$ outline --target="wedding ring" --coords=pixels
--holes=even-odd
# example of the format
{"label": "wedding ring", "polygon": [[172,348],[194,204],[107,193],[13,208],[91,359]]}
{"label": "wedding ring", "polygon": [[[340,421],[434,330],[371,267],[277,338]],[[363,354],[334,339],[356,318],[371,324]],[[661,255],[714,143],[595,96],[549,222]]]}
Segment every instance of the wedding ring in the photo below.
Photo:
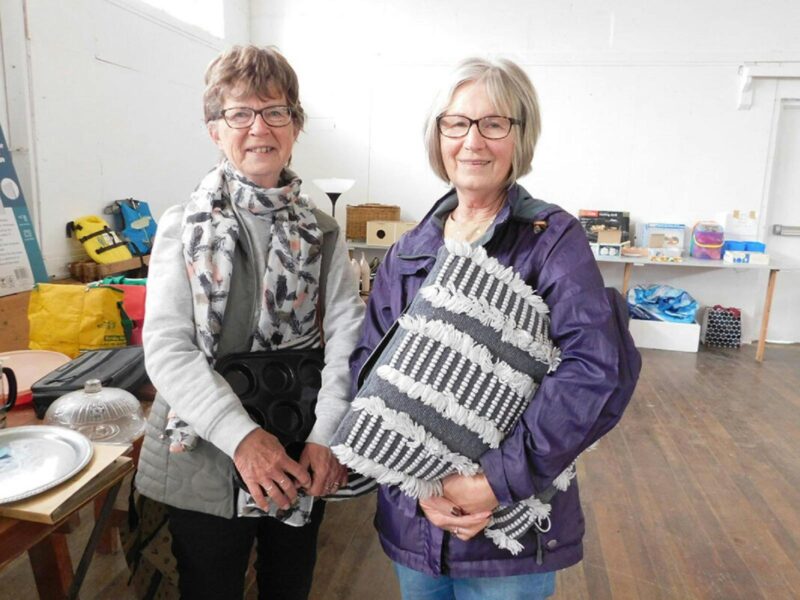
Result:
{"label": "wedding ring", "polygon": [[459,534],[459,529],[460,528],[456,527],[452,530],[452,533],[456,536],[460,535]]}
{"label": "wedding ring", "polygon": [[286,478],[283,478],[277,482],[281,487],[283,487],[288,483]]}
{"label": "wedding ring", "polygon": [[270,485],[268,486],[264,486],[264,490],[268,496],[274,488],[275,487]]}

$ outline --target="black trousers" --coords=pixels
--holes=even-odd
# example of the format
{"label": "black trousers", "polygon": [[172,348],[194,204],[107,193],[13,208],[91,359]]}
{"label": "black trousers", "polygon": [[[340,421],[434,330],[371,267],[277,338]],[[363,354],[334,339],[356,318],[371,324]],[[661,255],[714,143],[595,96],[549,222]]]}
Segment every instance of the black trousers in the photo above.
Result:
{"label": "black trousers", "polygon": [[177,560],[181,598],[187,600],[239,600],[243,597],[245,575],[253,543],[257,540],[257,554],[256,565],[259,599],[280,600],[306,600],[310,591],[315,563],[318,531],[324,515],[324,502],[316,501],[311,516],[311,522],[302,527],[293,527],[269,517],[227,519],[198,512],[169,507],[169,526],[172,537],[172,551]]}

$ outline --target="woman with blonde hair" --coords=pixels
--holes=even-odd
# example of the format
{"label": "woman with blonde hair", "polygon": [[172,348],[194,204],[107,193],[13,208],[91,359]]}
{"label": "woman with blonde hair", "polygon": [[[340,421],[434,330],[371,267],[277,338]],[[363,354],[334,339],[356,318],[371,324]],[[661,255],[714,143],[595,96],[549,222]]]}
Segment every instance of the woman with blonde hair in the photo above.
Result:
{"label": "woman with blonde hair", "polygon": [[[354,379],[377,347],[385,347],[391,362],[379,357],[369,375],[381,396],[367,392],[353,401],[356,409],[342,421],[350,436],[336,433],[334,451],[351,465],[392,484],[380,485],[376,523],[383,548],[394,564],[403,597],[409,600],[542,599],[554,594],[555,572],[581,561],[584,527],[573,463],[578,455],[617,423],[633,392],[641,361],[628,333],[626,308],[618,293],[607,291],[580,223],[561,208],[533,198],[516,180],[529,172],[541,125],[537,96],[525,71],[509,60],[468,59],[457,67],[430,113],[424,136],[431,169],[452,187],[414,228],[393,245],[377,273],[360,339],[350,362]],[[508,339],[524,348],[530,339],[556,344],[555,352],[545,352],[544,376],[538,370],[528,406],[514,399],[524,410],[503,439],[486,415],[502,413],[500,388],[484,383],[494,364],[483,360],[499,347],[519,364],[527,364]],[[386,439],[414,439],[388,450],[368,441],[378,422],[386,424]],[[534,380],[534,374],[502,362],[503,377],[513,382]],[[535,508],[535,525],[523,528],[507,507]],[[520,316],[510,337],[505,328],[528,302],[544,317]],[[476,465],[464,461],[458,451],[488,445]],[[431,471],[447,475],[435,485],[425,478]]]}

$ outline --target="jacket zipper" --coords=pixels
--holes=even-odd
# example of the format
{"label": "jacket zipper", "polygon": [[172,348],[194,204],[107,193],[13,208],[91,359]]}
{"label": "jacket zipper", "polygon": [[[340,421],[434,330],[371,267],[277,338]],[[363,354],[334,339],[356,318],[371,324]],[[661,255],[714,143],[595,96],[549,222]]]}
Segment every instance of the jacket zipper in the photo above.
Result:
{"label": "jacket zipper", "polygon": [[[357,377],[357,386],[360,388],[367,374],[363,373],[367,367],[372,368],[372,364],[379,354],[385,347],[389,339],[395,332],[398,326],[399,318],[403,316],[407,311],[410,305],[410,302],[401,312],[390,327],[382,337],[363,363],[358,372]],[[408,260],[429,259],[431,258],[435,260],[436,256],[429,254],[421,254],[419,255],[398,255],[398,259]]]}

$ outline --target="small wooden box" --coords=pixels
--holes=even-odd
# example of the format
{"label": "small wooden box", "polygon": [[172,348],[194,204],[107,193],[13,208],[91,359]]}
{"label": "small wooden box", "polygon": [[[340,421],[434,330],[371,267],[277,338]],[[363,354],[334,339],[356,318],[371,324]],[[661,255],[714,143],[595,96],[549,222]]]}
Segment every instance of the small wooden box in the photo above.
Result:
{"label": "small wooden box", "polygon": [[386,246],[390,246],[400,238],[402,234],[416,226],[417,222],[393,221],[371,221],[366,222],[366,242],[371,245]]}
{"label": "small wooden box", "polygon": [[393,205],[387,205],[375,203],[368,203],[357,205],[347,205],[346,210],[346,236],[347,240],[356,241],[365,241],[367,236],[366,225],[368,221],[397,221],[400,217],[400,207]]}
{"label": "small wooden box", "polygon": [[101,264],[91,260],[86,260],[69,263],[68,267],[72,278],[85,283],[96,281],[110,275],[114,275],[137,269],[141,269],[149,265],[150,255],[148,254],[140,257],[136,257],[113,263]]}

